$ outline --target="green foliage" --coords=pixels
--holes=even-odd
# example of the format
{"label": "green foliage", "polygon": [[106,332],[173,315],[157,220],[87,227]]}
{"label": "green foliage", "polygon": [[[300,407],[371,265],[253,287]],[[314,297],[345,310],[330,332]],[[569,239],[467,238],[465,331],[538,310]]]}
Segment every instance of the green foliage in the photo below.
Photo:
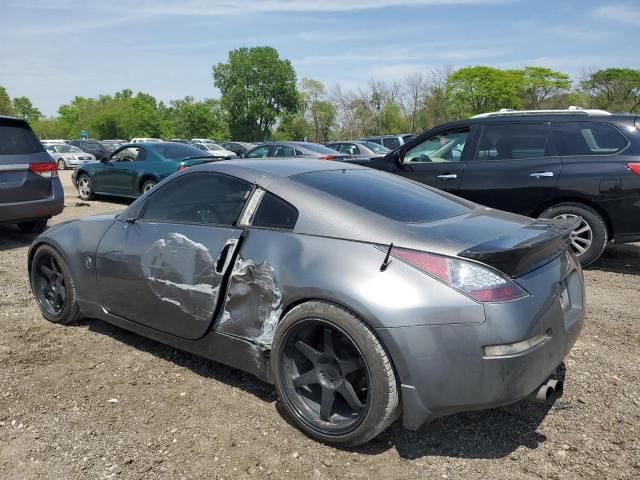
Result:
{"label": "green foliage", "polygon": [[229,114],[229,128],[232,137],[251,141],[264,140],[268,135],[271,128],[283,114],[294,114],[299,108],[299,100],[296,88],[296,74],[289,60],[280,59],[278,52],[272,47],[239,48],[228,53],[228,63],[219,63],[212,67],[214,84],[221,92],[221,105]]}
{"label": "green foliage", "polygon": [[29,98],[23,96],[14,98],[12,102],[15,115],[31,123],[39,119],[43,115],[32,103]]}
{"label": "green foliage", "polygon": [[380,112],[379,119],[379,133],[394,132],[394,133],[407,131],[408,126],[407,120],[403,115],[397,103],[388,100],[383,106]]}
{"label": "green foliage", "polygon": [[521,72],[510,70],[502,70],[495,68],[483,66],[462,68],[452,73],[447,81],[447,92],[451,100],[451,106],[455,115],[462,117],[467,117],[475,114],[507,108],[517,109],[521,107],[522,103],[519,93],[522,89],[523,79]]}
{"label": "green foliage", "polygon": [[0,85],[0,115],[13,115],[14,111],[12,103],[10,98],[5,88]]}
{"label": "green foliage", "polygon": [[183,99],[171,101],[171,113],[175,135],[179,138],[189,139],[194,138],[201,138],[224,139],[229,136],[226,120],[219,101],[214,99],[206,99],[202,101],[195,101],[193,97],[188,96]]}
{"label": "green foliage", "polygon": [[67,134],[67,127],[60,118],[42,118],[30,123],[31,127],[40,139],[55,139],[66,138]]}
{"label": "green foliage", "polygon": [[557,96],[568,91],[571,87],[571,82],[569,76],[563,73],[554,71],[548,68],[533,66],[528,66],[521,70],[522,78],[522,94],[524,107],[528,109],[540,108],[543,102],[551,96]]}
{"label": "green foliage", "polygon": [[591,73],[587,78],[579,83],[582,89],[589,97],[593,106],[617,112],[638,112],[640,107],[640,70],[625,68],[608,68]]}

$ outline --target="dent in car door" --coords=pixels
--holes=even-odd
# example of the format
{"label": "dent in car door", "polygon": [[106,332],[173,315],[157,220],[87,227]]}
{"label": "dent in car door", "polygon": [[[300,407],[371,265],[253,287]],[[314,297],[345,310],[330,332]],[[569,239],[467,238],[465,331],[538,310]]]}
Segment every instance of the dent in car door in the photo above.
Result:
{"label": "dent in car door", "polygon": [[562,166],[561,160],[557,153],[555,143],[550,134],[549,124],[543,122],[519,123],[505,123],[485,124],[480,135],[474,159],[467,163],[459,194],[460,196],[486,206],[529,216],[535,214],[540,205],[553,197]]}

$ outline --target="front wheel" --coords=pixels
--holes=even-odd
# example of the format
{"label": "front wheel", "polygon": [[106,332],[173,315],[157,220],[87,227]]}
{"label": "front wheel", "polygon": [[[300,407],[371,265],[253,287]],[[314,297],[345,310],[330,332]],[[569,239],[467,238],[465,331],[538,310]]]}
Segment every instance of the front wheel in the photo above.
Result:
{"label": "front wheel", "polygon": [[562,203],[551,207],[544,211],[539,217],[544,218],[553,219],[582,218],[577,227],[571,232],[570,239],[570,244],[573,251],[576,255],[582,266],[586,266],[597,260],[602,254],[606,246],[608,239],[608,232],[605,222],[600,214],[592,208],[586,205],[570,202],[572,203]]}
{"label": "front wheel", "polygon": [[141,193],[143,194],[152,189],[156,184],[157,183],[153,180],[148,180],[144,182],[141,188]]}
{"label": "front wheel", "polygon": [[91,179],[88,175],[83,173],[78,177],[77,184],[79,195],[82,200],[92,200],[95,198],[95,194],[93,188]]}
{"label": "front wheel", "polygon": [[65,161],[63,159],[59,159],[58,162],[58,169],[61,170],[65,170],[67,167]]}
{"label": "front wheel", "polygon": [[279,324],[274,337],[271,357],[276,389],[286,410],[298,427],[313,438],[329,443],[345,446],[354,446],[367,442],[379,434],[393,422],[399,413],[399,394],[392,363],[384,348],[370,328],[346,309],[329,303],[316,301],[302,304],[291,310]]}

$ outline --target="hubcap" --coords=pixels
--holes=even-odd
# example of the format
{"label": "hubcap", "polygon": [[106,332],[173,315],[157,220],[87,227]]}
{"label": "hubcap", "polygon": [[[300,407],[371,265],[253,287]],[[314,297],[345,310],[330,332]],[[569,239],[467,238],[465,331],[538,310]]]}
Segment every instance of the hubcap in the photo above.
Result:
{"label": "hubcap", "polygon": [[309,319],[299,324],[286,336],[279,366],[288,400],[294,412],[305,424],[324,433],[341,434],[353,430],[363,420],[368,406],[369,374],[362,356],[354,342],[341,330],[325,321],[317,319]]}
{"label": "hubcap", "polygon": [[91,191],[90,184],[89,180],[85,177],[83,177],[79,180],[78,185],[80,194],[84,197],[88,197],[89,196]]}
{"label": "hubcap", "polygon": [[151,183],[147,183],[144,185],[143,192],[145,192],[145,193],[153,188],[155,184]]}
{"label": "hubcap", "polygon": [[44,310],[49,314],[53,316],[58,316],[64,309],[66,298],[66,284],[64,275],[57,261],[53,256],[45,254],[38,258],[35,270],[34,289],[39,303]]}
{"label": "hubcap", "polygon": [[[589,224],[581,217],[581,221],[576,228],[570,233],[570,240],[572,249],[577,256],[580,256],[588,250],[593,241],[593,232]],[[572,214],[561,214],[553,218],[557,219],[569,219],[578,218],[578,215]]]}

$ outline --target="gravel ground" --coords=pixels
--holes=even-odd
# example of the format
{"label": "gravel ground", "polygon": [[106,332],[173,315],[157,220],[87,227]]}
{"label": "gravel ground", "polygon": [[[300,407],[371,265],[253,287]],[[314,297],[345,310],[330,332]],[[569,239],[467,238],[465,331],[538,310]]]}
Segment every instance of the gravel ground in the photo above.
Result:
{"label": "gravel ground", "polygon": [[[415,432],[404,431],[397,423],[369,444],[356,449],[336,449],[312,441],[292,427],[281,414],[273,388],[245,374],[118,329],[95,319],[72,326],[57,326],[46,322],[39,313],[28,286],[26,255],[32,236],[20,234],[14,227],[0,226],[0,273],[3,289],[0,305],[0,473],[2,479],[195,478],[289,478],[293,479],[356,478],[394,479],[399,478],[640,478],[640,323],[638,318],[640,291],[640,245],[612,245],[597,264],[585,272],[588,294],[586,327],[566,363],[565,395],[552,409],[523,401],[510,407],[445,417]],[[70,172],[61,172],[67,194],[65,211],[49,223],[122,208],[123,201],[97,201],[82,205],[70,183]]]}

